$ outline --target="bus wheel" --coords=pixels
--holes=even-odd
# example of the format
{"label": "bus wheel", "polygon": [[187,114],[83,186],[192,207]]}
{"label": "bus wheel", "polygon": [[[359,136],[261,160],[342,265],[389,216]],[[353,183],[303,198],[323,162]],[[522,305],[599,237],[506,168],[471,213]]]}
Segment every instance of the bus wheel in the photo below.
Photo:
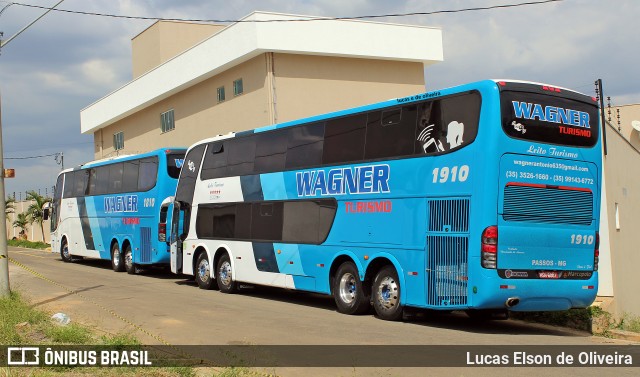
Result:
{"label": "bus wheel", "polygon": [[403,308],[400,303],[400,284],[396,270],[393,266],[386,266],[380,270],[376,276],[372,287],[373,305],[378,317],[384,320],[394,321],[401,320],[403,313]]}
{"label": "bus wheel", "polygon": [[195,279],[200,289],[209,290],[213,288],[215,280],[211,276],[211,267],[209,261],[207,252],[202,252],[199,256],[196,263],[195,274]]}
{"label": "bus wheel", "polygon": [[237,292],[237,283],[233,280],[231,263],[228,254],[224,254],[219,260],[217,264],[216,272],[216,280],[218,284],[219,290],[223,293],[233,293]]}
{"label": "bus wheel", "polygon": [[351,262],[344,262],[338,269],[334,279],[333,293],[337,308],[340,313],[349,314],[364,314],[370,309],[370,295],[366,292],[362,283],[358,276],[358,271],[355,265]]}
{"label": "bus wheel", "polygon": [[135,274],[139,271],[137,267],[133,261],[133,256],[132,252],[131,247],[130,245],[127,245],[124,251],[124,266],[128,274]]}
{"label": "bus wheel", "polygon": [[66,239],[66,237],[62,242],[61,248],[60,252],[62,260],[67,263],[72,262],[72,258],[69,252],[68,243]]}
{"label": "bus wheel", "polygon": [[121,272],[125,270],[125,265],[123,259],[122,254],[120,251],[117,243],[114,243],[114,244],[111,249],[111,257],[112,267],[115,272]]}

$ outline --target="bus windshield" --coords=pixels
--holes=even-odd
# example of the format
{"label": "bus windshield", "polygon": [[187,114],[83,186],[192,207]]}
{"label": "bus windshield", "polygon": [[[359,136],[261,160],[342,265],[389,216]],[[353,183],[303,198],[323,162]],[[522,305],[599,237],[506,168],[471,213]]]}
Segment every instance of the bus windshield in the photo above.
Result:
{"label": "bus windshield", "polygon": [[502,127],[509,136],[520,139],[568,146],[591,147],[596,144],[598,137],[598,109],[595,102],[591,104],[569,98],[546,94],[507,90],[502,92],[501,102],[502,110]]}

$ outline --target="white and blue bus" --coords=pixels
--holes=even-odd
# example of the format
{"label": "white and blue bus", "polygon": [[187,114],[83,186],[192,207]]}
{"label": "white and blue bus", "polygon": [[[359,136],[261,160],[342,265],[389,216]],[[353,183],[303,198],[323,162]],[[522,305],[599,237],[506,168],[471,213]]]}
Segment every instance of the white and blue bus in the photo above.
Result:
{"label": "white and blue bus", "polygon": [[373,306],[380,319],[399,320],[405,307],[448,310],[467,310],[471,316],[513,311],[546,311],[585,307],[593,302],[597,289],[601,151],[597,102],[594,98],[570,90],[536,83],[509,81],[484,81],[204,140],[189,148],[172,203],[171,258],[172,272],[194,275],[200,288],[236,292],[240,282],[331,294],[340,312],[350,314],[365,313]]}
{"label": "white and blue bus", "polygon": [[51,208],[51,237],[52,251],[60,254],[63,261],[67,262],[84,257],[111,260],[114,271],[135,274],[139,265],[169,265],[170,256],[166,240],[166,211],[161,213],[161,203],[163,199],[175,192],[177,181],[185,154],[185,148],[158,149],[144,154],[123,156],[88,163],[80,167],[63,171],[58,176]]}

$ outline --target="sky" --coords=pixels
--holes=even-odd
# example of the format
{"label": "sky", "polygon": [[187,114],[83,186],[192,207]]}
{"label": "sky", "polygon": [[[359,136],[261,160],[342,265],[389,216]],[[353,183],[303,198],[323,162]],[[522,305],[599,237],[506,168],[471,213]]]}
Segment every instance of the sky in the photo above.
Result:
{"label": "sky", "polygon": [[[637,29],[640,15],[640,0],[563,0],[542,4],[499,9],[428,15],[376,18],[375,21],[438,27],[443,31],[444,61],[425,68],[426,90],[433,90],[484,79],[514,79],[543,82],[595,95],[594,80],[603,79],[605,97],[610,95],[612,105],[640,103],[640,76],[634,73],[640,61],[640,33]],[[28,189],[50,195],[57,175],[62,166],[53,154],[63,154],[65,169],[93,160],[93,136],[80,134],[80,110],[132,80],[131,39],[155,21],[95,16],[52,11],[0,50],[0,85],[4,166],[15,169],[17,177],[4,180],[6,193],[23,199]],[[524,3],[531,0],[279,0],[66,0],[57,8],[65,10],[118,15],[163,18],[237,20],[256,10],[314,16],[343,17],[415,13]],[[58,0],[0,0],[0,30],[5,41],[45,11],[20,5],[53,6]]]}

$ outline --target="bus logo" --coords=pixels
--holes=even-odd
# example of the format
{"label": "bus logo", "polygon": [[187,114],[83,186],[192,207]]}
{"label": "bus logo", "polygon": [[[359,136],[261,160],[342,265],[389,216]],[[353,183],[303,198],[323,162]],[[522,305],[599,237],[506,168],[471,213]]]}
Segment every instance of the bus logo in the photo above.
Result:
{"label": "bus logo", "polygon": [[564,124],[577,127],[590,128],[590,118],[588,113],[571,109],[565,109],[560,107],[548,106],[543,106],[539,104],[516,101],[512,101],[515,117],[518,118],[530,120],[536,120],[560,124]]}
{"label": "bus logo", "polygon": [[138,212],[138,195],[118,195],[116,196],[110,196],[104,198],[104,213]]}
{"label": "bus logo", "polygon": [[350,194],[389,193],[390,165],[383,164],[381,165],[375,165],[341,168],[331,169],[327,171],[323,170],[315,170],[300,172],[296,172],[297,193],[299,197],[310,196],[328,196]]}

